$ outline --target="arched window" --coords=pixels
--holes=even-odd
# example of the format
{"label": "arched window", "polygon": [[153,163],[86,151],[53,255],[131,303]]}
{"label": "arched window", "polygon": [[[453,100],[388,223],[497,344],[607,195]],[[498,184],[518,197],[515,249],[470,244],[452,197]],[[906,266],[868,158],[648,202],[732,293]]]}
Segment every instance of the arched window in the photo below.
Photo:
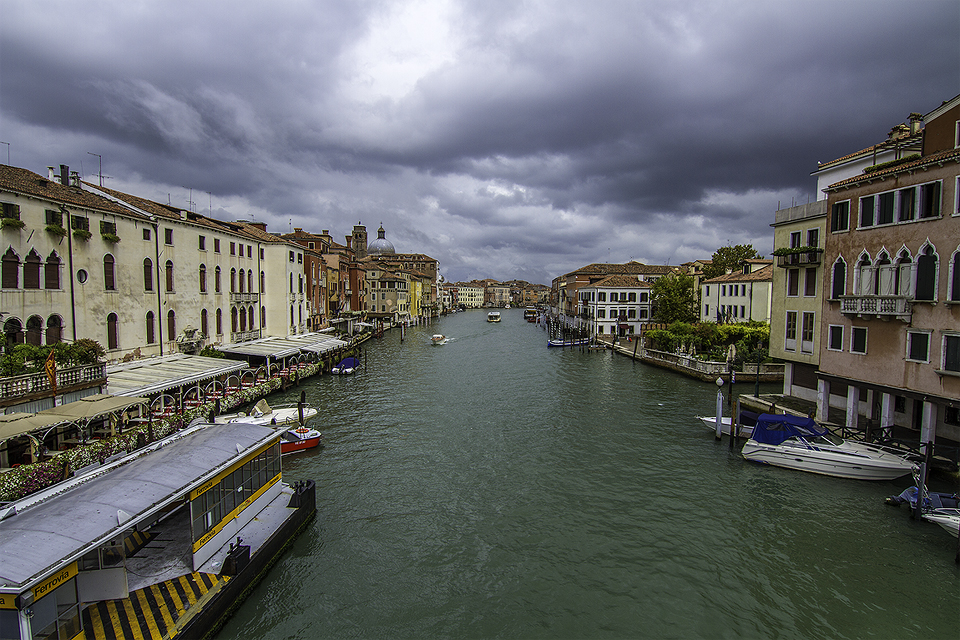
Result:
{"label": "arched window", "polygon": [[221,293],[221,269],[218,265],[215,270],[215,293]]}
{"label": "arched window", "polygon": [[144,291],[153,291],[153,265],[150,258],[145,258],[143,262],[143,271]]}
{"label": "arched window", "polygon": [[155,316],[152,311],[148,311],[145,318],[146,328],[146,344],[153,344],[156,342],[155,325]]}
{"label": "arched window", "polygon": [[247,286],[248,292],[252,293],[254,292],[252,284],[252,273],[253,273],[252,269],[247,272]]}
{"label": "arched window", "polygon": [[61,277],[60,273],[62,262],[54,250],[48,257],[45,266],[45,272],[44,277],[45,285],[45,289],[52,290],[59,290],[61,287]]}
{"label": "arched window", "polygon": [[177,331],[176,330],[176,318],[174,310],[170,309],[167,314],[168,332],[168,340],[172,341],[175,340]]}
{"label": "arched window", "polygon": [[20,263],[19,256],[9,247],[2,257],[2,288],[7,289],[19,289],[19,267]]}
{"label": "arched window", "polygon": [[266,313],[265,306],[261,306],[260,311],[260,326],[261,330],[263,330],[265,326],[266,322]]}
{"label": "arched window", "polygon": [[200,293],[206,293],[206,268],[204,264],[199,265],[199,289]]}
{"label": "arched window", "polygon": [[290,308],[290,322],[291,328],[295,323],[295,313],[293,305],[291,305]]}
{"label": "arched window", "polygon": [[28,318],[26,328],[26,344],[37,346],[42,345],[44,320],[39,316],[34,315]]}
{"label": "arched window", "polygon": [[896,274],[896,266],[891,263],[889,256],[886,251],[881,251],[877,258],[877,274],[874,289],[875,294],[887,296],[895,294]]}
{"label": "arched window", "polygon": [[842,257],[838,257],[833,266],[831,296],[835,301],[839,299],[845,294],[846,288],[846,264]]}
{"label": "arched window", "polygon": [[201,314],[201,332],[205,337],[209,337],[208,324],[208,313],[206,309],[202,309]]}
{"label": "arched window", "polygon": [[[40,283],[41,257],[35,250],[31,249],[24,262],[24,276],[23,274],[24,289],[40,289]],[[29,321],[28,323],[28,331],[29,329]]]}
{"label": "arched window", "polygon": [[230,292],[235,294],[236,290],[236,270],[231,268],[230,281]]}
{"label": "arched window", "polygon": [[242,333],[246,331],[246,309],[242,307],[239,310],[239,329]]}
{"label": "arched window", "polygon": [[48,317],[46,324],[46,344],[51,345],[59,343],[62,339],[62,328],[63,324],[61,316],[56,315],[52,315]]}
{"label": "arched window", "polygon": [[3,328],[6,341],[6,344],[10,346],[23,343],[24,337],[22,324],[18,318],[10,318],[4,323]]}
{"label": "arched window", "polygon": [[245,293],[245,272],[242,268],[239,272],[239,293]]}
{"label": "arched window", "polygon": [[934,247],[930,245],[926,245],[921,251],[917,259],[917,275],[915,293],[915,300],[932,301],[936,300],[937,278],[937,256]]}
{"label": "arched window", "polygon": [[951,270],[951,289],[949,299],[952,301],[960,301],[960,246],[958,249],[953,255],[950,268]]}
{"label": "arched window", "polygon": [[904,248],[897,257],[896,270],[896,295],[908,297],[912,297],[912,274],[913,268],[912,259],[908,250]]}
{"label": "arched window", "polygon": [[174,266],[172,261],[168,260],[165,265],[166,283],[166,292],[170,293],[174,292]]}
{"label": "arched window", "polygon": [[215,319],[216,323],[216,335],[223,335],[222,324],[222,309],[218,308],[216,311]]}
{"label": "arched window", "polygon": [[261,293],[265,291],[265,274],[262,270],[260,273],[260,291]]}
{"label": "arched window", "polygon": [[116,313],[110,313],[107,318],[107,341],[109,350],[115,350],[119,348],[118,329],[118,317]]}
{"label": "arched window", "polygon": [[855,275],[855,282],[854,284],[857,295],[871,295],[874,293],[875,273],[875,269],[868,254],[864,253],[861,256],[857,264],[857,269]]}
{"label": "arched window", "polygon": [[255,329],[255,308],[251,305],[248,310],[249,327],[251,331]]}
{"label": "arched window", "polygon": [[238,313],[236,307],[231,307],[231,331],[235,333],[238,331]]}
{"label": "arched window", "polygon": [[103,257],[104,284],[105,290],[110,291],[116,290],[115,271],[115,261],[113,255],[108,254]]}

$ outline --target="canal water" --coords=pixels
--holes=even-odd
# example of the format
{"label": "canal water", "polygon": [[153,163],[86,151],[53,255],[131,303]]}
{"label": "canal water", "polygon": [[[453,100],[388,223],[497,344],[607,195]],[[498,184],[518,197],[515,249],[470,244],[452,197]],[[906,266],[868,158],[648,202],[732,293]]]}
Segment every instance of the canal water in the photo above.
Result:
{"label": "canal water", "polygon": [[[693,416],[714,413],[716,387],[607,353],[547,348],[545,331],[523,320],[521,310],[506,310],[501,324],[488,323],[482,311],[455,314],[428,326],[392,331],[365,348],[366,370],[352,377],[317,377],[269,402],[295,402],[301,389],[319,412],[326,448],[284,458],[286,480],[316,479],[318,518],[279,561],[218,635],[218,639],[414,638],[958,638],[960,575],[954,561],[958,542],[933,524],[912,521],[905,510],[883,505],[883,498],[907,487],[910,479],[879,483],[836,479],[749,464],[724,441],[720,444]],[[448,344],[431,346],[431,333],[447,334]]]}

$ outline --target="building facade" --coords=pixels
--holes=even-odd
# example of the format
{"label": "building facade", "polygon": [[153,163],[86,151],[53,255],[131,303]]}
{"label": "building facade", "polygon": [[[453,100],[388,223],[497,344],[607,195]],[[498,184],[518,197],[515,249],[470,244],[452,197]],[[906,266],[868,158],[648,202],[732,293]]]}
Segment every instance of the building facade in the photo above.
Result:
{"label": "building facade", "polygon": [[960,441],[960,202],[960,95],[925,116],[921,156],[881,167],[830,185],[826,190],[830,215],[824,254],[824,300],[818,392],[818,417],[825,420],[828,407],[844,408],[848,427],[856,427],[863,417],[882,427],[900,425],[920,432],[921,443],[934,442],[938,436]]}
{"label": "building facade", "polygon": [[818,200],[811,203],[777,211],[774,224],[774,269],[772,275],[772,312],[770,322],[769,355],[785,362],[783,394],[816,402],[817,392],[817,370],[819,363],[822,327],[823,283],[822,252],[826,232],[827,200]]}

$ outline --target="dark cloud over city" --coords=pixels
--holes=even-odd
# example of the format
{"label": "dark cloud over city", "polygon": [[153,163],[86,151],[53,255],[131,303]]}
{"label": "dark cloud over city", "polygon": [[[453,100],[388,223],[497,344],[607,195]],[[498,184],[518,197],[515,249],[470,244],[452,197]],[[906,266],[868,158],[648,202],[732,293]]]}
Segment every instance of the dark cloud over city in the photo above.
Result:
{"label": "dark cloud over city", "polygon": [[102,158],[104,185],[224,219],[261,220],[274,232],[328,229],[340,242],[359,221],[373,231],[382,223],[399,252],[424,252],[438,259],[448,280],[490,277],[541,282],[590,262],[635,260],[674,264],[708,255],[724,244],[752,243],[763,253],[771,251],[773,211],[815,197],[815,165],[880,141],[912,112],[928,112],[960,91],[960,7],[955,0],[806,2],[688,1],[425,1],[131,2],[0,2],[0,148],[0,160],[44,174],[48,165],[67,164],[95,183]]}

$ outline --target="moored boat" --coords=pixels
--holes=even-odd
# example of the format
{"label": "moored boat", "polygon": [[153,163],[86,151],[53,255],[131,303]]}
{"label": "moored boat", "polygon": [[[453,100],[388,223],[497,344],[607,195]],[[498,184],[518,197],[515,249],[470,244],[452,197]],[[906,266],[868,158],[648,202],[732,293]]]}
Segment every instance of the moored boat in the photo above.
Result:
{"label": "moored boat", "polygon": [[354,373],[360,366],[360,361],[355,357],[347,357],[343,359],[335,366],[331,369],[331,373],[337,375],[349,375]]}
{"label": "moored boat", "polygon": [[298,426],[298,427],[286,430],[283,435],[280,442],[281,454],[285,454],[315,448],[319,446],[322,438],[322,433],[318,430],[304,426]]}
{"label": "moored boat", "polygon": [[743,458],[754,462],[836,477],[867,480],[891,480],[910,473],[915,466],[913,462],[899,453],[874,445],[842,439],[835,436],[812,419],[786,415],[762,414],[742,450]]}
{"label": "moored boat", "polygon": [[487,316],[487,322],[501,322],[501,316],[500,312],[496,311],[490,311]]}
{"label": "moored boat", "polygon": [[579,338],[575,339],[549,339],[547,345],[549,347],[568,347],[588,345],[591,340],[588,338]]}
{"label": "moored boat", "polygon": [[960,509],[939,509],[934,511],[922,514],[922,518],[936,524],[955,537],[960,537]]}
{"label": "moored boat", "polygon": [[[751,436],[758,414],[746,411],[741,411],[740,418],[740,429],[739,433],[740,437],[748,438]],[[697,419],[712,432],[716,432],[716,416],[699,416],[698,414]],[[722,435],[731,435],[732,418],[727,416],[721,416],[721,431]]]}

